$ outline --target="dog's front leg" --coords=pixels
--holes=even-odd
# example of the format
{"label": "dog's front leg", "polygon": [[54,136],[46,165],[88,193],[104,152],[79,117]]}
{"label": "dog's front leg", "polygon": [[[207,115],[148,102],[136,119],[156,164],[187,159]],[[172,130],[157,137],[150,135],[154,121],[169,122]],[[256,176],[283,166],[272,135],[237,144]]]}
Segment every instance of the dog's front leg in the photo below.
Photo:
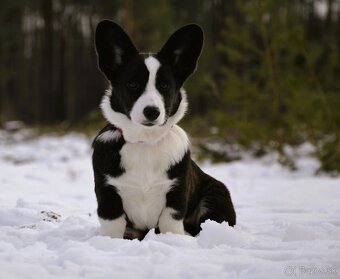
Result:
{"label": "dog's front leg", "polygon": [[123,238],[126,227],[126,223],[125,215],[123,215],[115,219],[110,220],[108,219],[103,219],[99,217],[100,227],[100,231],[101,235],[108,236],[112,238]]}
{"label": "dog's front leg", "polygon": [[123,238],[127,223],[125,214],[124,212],[121,198],[118,194],[115,187],[110,185],[100,184],[102,185],[96,185],[96,191],[98,206],[97,212],[98,214],[100,226],[100,232],[102,235],[109,236],[113,238]]}
{"label": "dog's front leg", "polygon": [[159,229],[161,233],[171,232],[178,234],[184,234],[184,226],[183,221],[186,208],[186,188],[178,181],[184,181],[184,179],[176,179],[176,183],[166,195],[166,206],[163,210],[160,216],[158,226],[159,224]]}

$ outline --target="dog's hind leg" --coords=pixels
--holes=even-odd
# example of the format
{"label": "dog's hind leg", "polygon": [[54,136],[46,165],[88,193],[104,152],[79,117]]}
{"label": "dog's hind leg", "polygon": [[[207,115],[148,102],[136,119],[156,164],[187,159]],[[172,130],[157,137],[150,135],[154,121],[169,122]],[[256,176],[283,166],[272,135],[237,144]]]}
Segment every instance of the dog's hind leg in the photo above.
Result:
{"label": "dog's hind leg", "polygon": [[213,220],[219,223],[224,221],[228,222],[229,226],[234,226],[236,223],[236,214],[234,208],[229,191],[226,186],[222,183],[216,180],[214,180],[205,190],[204,198],[203,199],[203,203],[206,208],[206,212],[202,216],[200,221],[201,223],[208,219]]}
{"label": "dog's hind leg", "polygon": [[184,223],[185,227],[185,231],[194,236],[198,234],[201,229],[200,224],[209,219],[221,223],[224,221],[228,222],[229,226],[234,226],[236,223],[236,215],[229,191],[224,184],[210,177],[209,181],[207,185],[203,186],[201,198],[196,207],[193,213],[185,219]]}

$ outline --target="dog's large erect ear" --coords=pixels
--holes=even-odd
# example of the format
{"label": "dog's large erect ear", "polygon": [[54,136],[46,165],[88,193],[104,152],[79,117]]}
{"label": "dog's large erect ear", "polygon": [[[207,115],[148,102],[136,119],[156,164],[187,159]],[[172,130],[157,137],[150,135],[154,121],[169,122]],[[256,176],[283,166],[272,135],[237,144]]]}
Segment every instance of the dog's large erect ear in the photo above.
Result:
{"label": "dog's large erect ear", "polygon": [[173,68],[174,73],[177,77],[180,83],[183,83],[187,77],[195,71],[198,59],[200,55],[202,49],[203,43],[203,33],[202,28],[195,24],[189,24],[177,30],[168,40],[162,48],[158,54],[160,58],[165,60],[170,63]]}
{"label": "dog's large erect ear", "polygon": [[102,20],[97,26],[95,34],[95,44],[98,57],[98,63],[99,67],[110,81],[114,75],[121,65],[122,65],[133,56],[138,54],[137,50],[132,42],[129,37],[121,27],[112,21],[108,20]]}

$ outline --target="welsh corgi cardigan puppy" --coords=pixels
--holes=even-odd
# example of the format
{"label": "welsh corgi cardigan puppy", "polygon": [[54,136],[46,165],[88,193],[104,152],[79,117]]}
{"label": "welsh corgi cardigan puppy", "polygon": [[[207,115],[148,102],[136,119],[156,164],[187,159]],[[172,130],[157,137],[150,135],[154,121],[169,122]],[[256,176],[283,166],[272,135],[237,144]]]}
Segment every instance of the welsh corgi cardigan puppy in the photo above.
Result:
{"label": "welsh corgi cardigan puppy", "polygon": [[154,228],[157,233],[189,234],[195,237],[200,231],[200,224],[208,219],[221,223],[226,220],[230,226],[235,226],[236,216],[230,194],[225,185],[204,173],[190,157],[189,142],[187,134],[177,124],[185,114],[187,107],[187,97],[182,87],[184,82],[195,70],[203,45],[203,31],[198,25],[190,24],[179,29],[172,35],[158,53],[139,53],[129,37],[120,26],[109,20],[103,20],[96,26],[95,43],[99,67],[109,81],[110,86],[103,98],[101,104],[102,111],[109,124],[102,129],[93,141],[93,167],[101,233],[114,238],[135,238],[142,239],[150,229]]}

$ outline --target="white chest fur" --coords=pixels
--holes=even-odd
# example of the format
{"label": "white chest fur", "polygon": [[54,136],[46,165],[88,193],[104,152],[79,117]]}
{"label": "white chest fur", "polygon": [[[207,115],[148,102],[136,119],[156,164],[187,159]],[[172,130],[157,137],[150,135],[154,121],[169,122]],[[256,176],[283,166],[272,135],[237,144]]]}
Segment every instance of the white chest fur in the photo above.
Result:
{"label": "white chest fur", "polygon": [[169,131],[166,136],[154,145],[149,145],[145,143],[125,143],[120,152],[121,156],[121,164],[125,171],[123,175],[115,178],[108,176],[107,183],[116,187],[122,199],[124,210],[128,217],[134,224],[139,229],[153,228],[157,226],[159,218],[166,204],[166,195],[176,181],[170,180],[167,175],[167,170],[182,159],[188,148],[188,139],[186,134],[179,126],[175,125]]}

